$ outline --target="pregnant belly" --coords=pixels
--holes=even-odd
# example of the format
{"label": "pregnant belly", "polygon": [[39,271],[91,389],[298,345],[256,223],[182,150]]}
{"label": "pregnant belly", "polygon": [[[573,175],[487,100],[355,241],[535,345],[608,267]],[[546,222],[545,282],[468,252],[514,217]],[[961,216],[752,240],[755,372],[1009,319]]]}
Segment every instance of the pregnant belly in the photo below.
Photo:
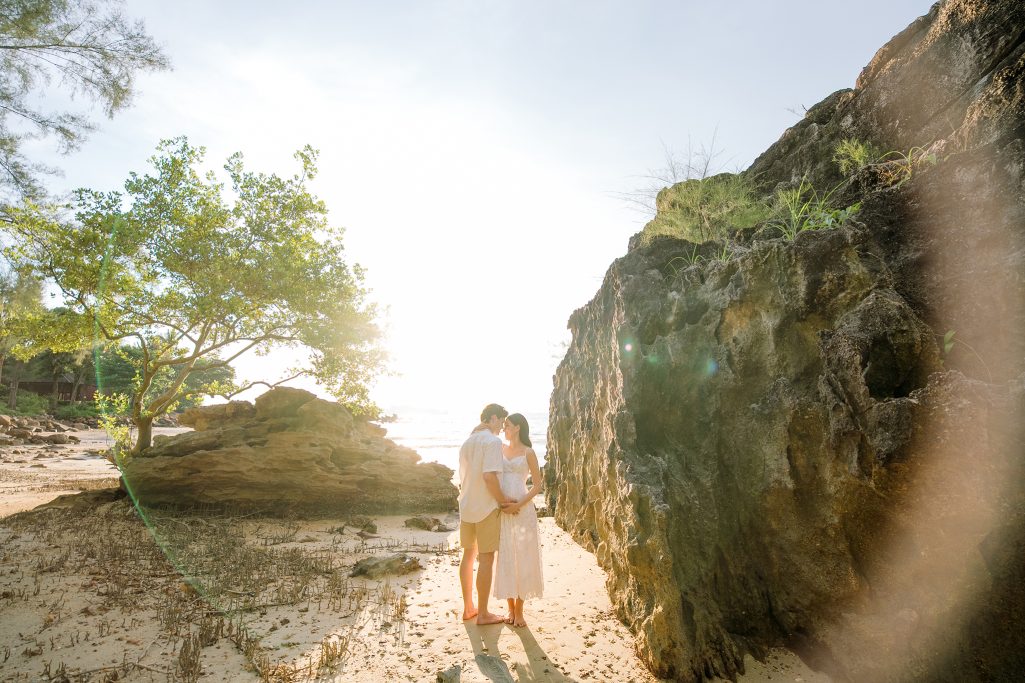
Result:
{"label": "pregnant belly", "polygon": [[500,482],[502,490],[506,495],[513,497],[521,496],[527,493],[526,485],[524,480],[517,478],[515,479],[503,477]]}

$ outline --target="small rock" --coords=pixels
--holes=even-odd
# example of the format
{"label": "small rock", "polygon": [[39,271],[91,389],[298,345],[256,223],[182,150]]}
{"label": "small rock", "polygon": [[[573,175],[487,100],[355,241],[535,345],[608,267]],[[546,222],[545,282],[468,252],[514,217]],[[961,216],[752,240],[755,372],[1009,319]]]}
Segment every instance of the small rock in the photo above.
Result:
{"label": "small rock", "polygon": [[418,516],[405,520],[404,525],[408,528],[415,528],[429,531],[450,532],[452,529],[442,524],[440,520],[436,518],[425,516]]}
{"label": "small rock", "polygon": [[358,561],[350,573],[350,577],[363,576],[373,579],[386,575],[395,574],[399,575],[422,569],[419,559],[401,553],[382,557],[373,557]]}
{"label": "small rock", "polygon": [[444,671],[438,671],[436,675],[436,683],[459,683],[461,676],[461,665],[456,665]]}
{"label": "small rock", "polygon": [[370,534],[376,534],[378,529],[375,521],[369,517],[365,516],[356,516],[348,518],[345,522],[345,526],[349,526]]}

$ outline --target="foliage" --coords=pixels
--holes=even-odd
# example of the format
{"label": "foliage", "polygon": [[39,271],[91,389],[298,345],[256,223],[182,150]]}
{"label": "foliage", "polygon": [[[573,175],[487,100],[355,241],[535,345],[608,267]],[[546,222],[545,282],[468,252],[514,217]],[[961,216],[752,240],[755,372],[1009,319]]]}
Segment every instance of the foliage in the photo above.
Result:
{"label": "foliage", "polygon": [[16,270],[7,270],[0,274],[0,364],[11,354],[21,358],[26,355],[24,347],[27,340],[25,326],[25,322],[39,315],[43,312],[42,297],[42,285],[39,279],[34,277],[30,270],[26,269],[20,272]]}
{"label": "foliage", "polygon": [[648,216],[657,214],[657,197],[666,188],[688,180],[707,178],[723,170],[719,160],[724,152],[716,149],[716,133],[713,133],[710,143],[707,147],[703,144],[695,146],[689,138],[686,151],[680,155],[663,143],[664,166],[658,169],[649,169],[647,173],[639,177],[646,183],[633,191],[615,194],[633,208]]}
{"label": "foliage", "polygon": [[115,443],[111,453],[115,459],[122,457],[131,447],[131,430],[125,423],[123,418],[129,416],[132,399],[128,394],[97,394],[95,403],[99,416],[99,426],[106,431],[107,435]]}
{"label": "foliage", "polygon": [[[51,309],[45,309],[40,306],[13,321],[11,326],[12,332],[18,336],[18,342],[12,350],[14,356],[23,360],[36,357],[43,354],[48,362],[52,364],[64,364],[64,369],[59,372],[67,372],[80,365],[87,356],[92,343],[92,331],[89,319],[80,313],[69,308],[61,306]],[[59,374],[55,365],[49,376]]]}
{"label": "foliage", "polygon": [[843,175],[849,177],[861,169],[870,165],[875,167],[884,185],[898,187],[912,178],[916,171],[927,165],[935,165],[938,161],[936,155],[924,147],[914,146],[908,152],[894,151],[883,153],[869,143],[850,138],[846,138],[837,145],[834,151],[833,160]]}
{"label": "foliage", "polygon": [[986,373],[990,383],[993,383],[993,376],[988,365],[983,358],[972,346],[960,339],[955,339],[956,334],[955,330],[948,330],[943,336],[942,341],[944,357],[948,356],[956,347],[962,347],[972,353],[982,366]]}
{"label": "foliage", "polygon": [[12,229],[19,239],[6,252],[15,263],[32,265],[59,288],[65,306],[93,321],[98,339],[105,345],[122,345],[131,338],[142,354],[136,357],[139,381],[132,393],[129,412],[141,432],[137,450],[148,447],[148,429],[153,419],[190,393],[229,397],[253,385],[237,386],[215,378],[188,389],[185,382],[199,367],[224,368],[248,351],[263,355],[284,346],[308,353],[308,361],[275,382],[311,375],[356,412],[373,411],[366,386],[382,365],[374,308],[366,299],[362,269],[345,262],[340,230],[328,226],[326,205],[309,191],[306,183],[316,175],[316,152],[308,147],[296,154],[303,171],[290,178],[245,170],[241,153],[230,157],[224,167],[230,181],[230,191],[211,173],[199,174],[205,151],[179,138],[160,143],[151,174],[130,174],[123,193],[80,190],[75,193],[72,219],[58,208],[29,205],[15,211]]}
{"label": "foliage", "polygon": [[60,152],[69,152],[79,147],[92,126],[85,114],[71,111],[57,111],[47,106],[54,98],[41,97],[55,80],[64,96],[82,95],[101,105],[105,115],[111,117],[129,104],[134,91],[136,72],[168,68],[168,61],[140,22],[126,19],[115,0],[0,0],[0,202],[17,197],[38,197],[41,193],[39,175],[53,170],[28,160],[23,151],[26,142],[35,138],[55,136]]}
{"label": "foliage", "polygon": [[59,419],[68,420],[73,420],[81,418],[96,418],[101,416],[102,414],[94,401],[87,401],[63,405],[57,408],[54,412],[54,416]]}
{"label": "foliage", "polygon": [[732,231],[752,226],[766,219],[769,214],[769,207],[757,197],[754,184],[747,175],[725,173],[706,178],[687,180],[661,191],[656,199],[657,215],[643,230],[640,242],[647,244],[656,237],[666,235],[700,243],[726,236]]}
{"label": "foliage", "polygon": [[[96,352],[92,362],[99,365],[93,372],[100,393],[131,395],[137,390],[141,381],[140,369],[144,362],[142,346],[130,344],[123,344]],[[168,407],[169,412],[200,405],[209,387],[228,387],[234,385],[235,373],[234,368],[220,363],[220,358],[200,358],[182,383],[178,401]],[[175,373],[169,365],[160,369],[152,380],[152,392],[159,393],[166,391],[174,381]]]}
{"label": "foliage", "polygon": [[837,144],[832,159],[838,166],[841,174],[846,177],[850,177],[861,169],[876,161],[881,155],[880,151],[871,144],[852,138],[845,138]]}
{"label": "foliage", "polygon": [[954,346],[954,342],[955,330],[948,330],[945,334],[943,338],[943,354],[945,355],[950,353]]}
{"label": "foliage", "polygon": [[712,259],[719,263],[725,263],[732,259],[736,252],[735,248],[727,239],[712,253]]}
{"label": "foliage", "polygon": [[797,188],[780,189],[773,198],[774,210],[774,217],[766,223],[766,228],[777,230],[786,240],[793,241],[800,232],[811,230],[819,230],[839,227],[853,217],[860,209],[860,202],[843,208],[835,208],[831,206],[830,201],[837,187],[823,194],[818,193],[810,183],[803,179]]}
{"label": "foliage", "polygon": [[18,389],[17,396],[16,408],[11,409],[6,405],[0,408],[0,412],[11,415],[26,416],[33,416],[46,414],[49,408],[49,401],[44,397],[29,391]]}
{"label": "foliage", "polygon": [[880,157],[879,169],[883,182],[890,186],[898,187],[910,180],[917,171],[923,167],[935,165],[938,161],[935,154],[922,147],[911,147],[907,153],[896,151],[891,151]]}
{"label": "foliage", "polygon": [[684,270],[689,267],[698,264],[705,258],[698,253],[699,245],[692,243],[690,251],[683,255],[676,256],[669,260],[666,265],[666,270],[672,272],[666,272],[666,276],[676,277]]}

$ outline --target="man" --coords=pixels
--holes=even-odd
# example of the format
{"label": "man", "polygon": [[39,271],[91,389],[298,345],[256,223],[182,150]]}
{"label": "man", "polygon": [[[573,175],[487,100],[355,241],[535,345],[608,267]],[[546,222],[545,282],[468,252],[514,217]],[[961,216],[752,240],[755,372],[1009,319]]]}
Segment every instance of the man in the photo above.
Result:
{"label": "man", "polygon": [[[459,482],[460,540],[463,550],[460,566],[460,580],[464,604],[463,621],[475,618],[478,625],[502,623],[506,618],[490,613],[487,608],[492,585],[494,561],[499,542],[501,507],[516,502],[502,493],[498,477],[503,465],[502,443],[498,435],[508,414],[502,406],[490,403],[481,413],[481,424],[464,443],[460,449]],[[476,586],[480,610],[473,605],[473,560],[478,559]]]}

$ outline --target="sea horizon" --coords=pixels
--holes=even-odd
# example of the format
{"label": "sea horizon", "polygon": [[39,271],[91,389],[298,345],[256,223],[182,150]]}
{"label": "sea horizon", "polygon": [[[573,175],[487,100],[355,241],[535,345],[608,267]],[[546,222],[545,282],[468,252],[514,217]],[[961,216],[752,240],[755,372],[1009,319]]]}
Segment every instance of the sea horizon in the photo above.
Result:
{"label": "sea horizon", "polygon": [[[404,406],[401,410],[384,410],[389,419],[380,423],[387,431],[387,438],[402,446],[415,450],[425,462],[435,462],[445,465],[458,472],[459,448],[477,424],[472,414],[468,416],[461,411],[451,411],[434,408],[420,408]],[[548,411],[522,411],[528,422],[530,438],[541,465],[545,463],[548,420]]]}

